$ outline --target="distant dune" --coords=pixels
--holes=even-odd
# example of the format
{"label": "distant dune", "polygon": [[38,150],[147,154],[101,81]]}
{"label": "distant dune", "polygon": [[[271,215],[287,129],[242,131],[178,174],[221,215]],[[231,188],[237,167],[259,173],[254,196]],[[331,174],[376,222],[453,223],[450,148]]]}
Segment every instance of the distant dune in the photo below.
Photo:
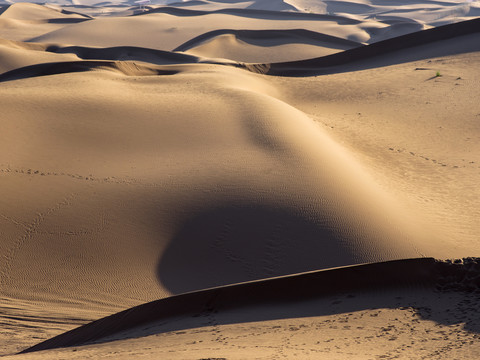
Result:
{"label": "distant dune", "polygon": [[4,325],[0,339],[0,355],[8,359],[161,358],[176,359],[261,359],[474,358],[480,349],[478,287],[480,148],[480,81],[479,2],[419,2],[278,0],[156,2],[141,6],[133,1],[79,1],[42,4],[8,2],[0,5],[0,97],[2,128],[0,143],[0,319]]}
{"label": "distant dune", "polygon": [[[293,58],[295,52],[299,53],[298,57],[303,58],[308,55],[312,56],[325,55],[357,47],[362,44],[348,40],[301,29],[283,30],[225,30],[213,31],[203,34],[177,47],[174,51],[185,51],[192,54],[212,58],[226,58],[243,62],[260,62],[265,59],[273,63],[277,59]],[[258,47],[263,47],[262,51],[258,52]]]}
{"label": "distant dune", "polygon": [[[440,27],[412,33],[368,45],[356,47],[348,51],[344,51],[340,53],[315,59],[310,59],[296,62],[276,63],[268,66],[268,73],[272,75],[293,76],[310,74],[318,72],[322,73],[321,69],[349,65],[345,70],[349,71],[396,64],[436,57],[472,52],[480,50],[480,43],[476,41],[480,30],[480,19],[474,19],[468,21],[446,25]],[[452,40],[446,44],[446,40]],[[334,72],[339,71],[335,68]]]}

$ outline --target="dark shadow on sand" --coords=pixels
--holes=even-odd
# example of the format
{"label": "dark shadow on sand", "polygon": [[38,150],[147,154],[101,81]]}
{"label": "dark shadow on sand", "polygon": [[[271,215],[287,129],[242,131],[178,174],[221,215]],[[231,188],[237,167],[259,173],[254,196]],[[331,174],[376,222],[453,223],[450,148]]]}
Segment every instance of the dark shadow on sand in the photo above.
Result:
{"label": "dark shadow on sand", "polygon": [[191,39],[174,49],[173,51],[186,51],[193,47],[197,46],[209,40],[222,35],[229,34],[233,35],[238,39],[250,44],[258,46],[267,46],[265,41],[269,41],[272,45],[268,46],[288,44],[294,43],[321,46],[328,44],[332,46],[342,47],[347,49],[360,46],[361,44],[357,42],[333,36],[302,29],[268,30],[245,30],[221,29],[208,32]]}
{"label": "dark shadow on sand", "polygon": [[480,291],[480,258],[468,258],[453,262],[436,260],[432,258],[405,259],[364,264],[354,243],[336,234],[335,227],[327,223],[315,222],[304,213],[282,208],[260,205],[235,203],[207,209],[183,221],[159,260],[157,274],[159,281],[173,293],[179,294],[140,305],[90,323],[52,338],[25,350],[27,352],[111,341],[208,326],[208,319],[215,318],[216,325],[318,316],[387,308],[408,309],[423,318],[447,325],[463,323],[466,330],[480,333],[480,302],[476,300]]}
{"label": "dark shadow on sand", "polygon": [[241,282],[308,271],[355,264],[362,261],[347,240],[337,235],[333,226],[314,222],[303,215],[290,210],[257,205],[232,205],[209,209],[184,222],[159,261],[157,275],[162,285],[175,294]]}
{"label": "dark shadow on sand", "polygon": [[[100,69],[115,71],[129,75],[129,71],[125,71],[124,67],[120,61],[98,60],[86,60],[84,61],[77,61],[57,62],[37,64],[19,68],[0,74],[0,83],[3,82],[23,79],[37,77],[55,75],[68,73],[85,72]],[[141,65],[131,65],[133,75],[142,75],[142,69],[145,69],[150,76],[159,75],[173,75],[179,72],[176,70],[169,70],[149,68]]]}
{"label": "dark shadow on sand", "polygon": [[123,61],[141,61],[157,65],[183,64],[198,63],[199,61],[198,57],[190,55],[148,48],[131,46],[121,46],[101,48],[78,46],[66,46],[48,45],[44,51],[61,54],[74,54],[80,58],[86,60],[100,60]]}
{"label": "dark shadow on sand", "polygon": [[50,19],[46,22],[50,23],[59,24],[72,24],[79,23],[91,20],[92,19],[86,18],[52,18],[54,19]]}
{"label": "dark shadow on sand", "polygon": [[155,8],[150,10],[136,14],[130,16],[140,16],[153,13],[162,13],[177,16],[199,16],[213,14],[220,14],[259,19],[263,19],[282,20],[286,21],[291,20],[322,21],[333,21],[343,25],[350,25],[361,24],[360,20],[334,15],[319,14],[300,12],[278,11],[271,10],[249,9],[234,8],[209,11],[203,10],[195,10],[166,6]]}
{"label": "dark shadow on sand", "polygon": [[465,265],[453,266],[427,258],[419,258],[376,263],[319,271],[216,288],[174,296],[140,305],[80,327],[43,342],[23,351],[29,352],[62,347],[77,346],[92,343],[103,343],[115,340],[134,338],[173,331],[210,326],[213,317],[216,325],[339,314],[365,310],[376,310],[388,308],[411,311],[424,319],[447,325],[463,323],[465,330],[480,333],[480,303],[478,299],[479,287],[471,291],[465,286],[450,290],[438,289],[439,278],[457,277],[451,284],[460,285],[459,276],[465,281],[470,275],[479,276],[480,258],[475,258],[474,271],[468,270],[465,277]]}
{"label": "dark shadow on sand", "polygon": [[11,5],[0,5],[0,15],[4,13]]}

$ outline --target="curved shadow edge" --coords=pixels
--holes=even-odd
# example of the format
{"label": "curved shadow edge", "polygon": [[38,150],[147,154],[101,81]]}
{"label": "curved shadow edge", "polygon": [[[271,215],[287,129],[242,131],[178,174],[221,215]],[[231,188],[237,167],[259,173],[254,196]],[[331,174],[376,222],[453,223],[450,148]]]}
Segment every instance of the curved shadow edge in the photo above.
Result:
{"label": "curved shadow edge", "polygon": [[441,261],[430,258],[413,258],[335,268],[249,282],[225,286],[182,294],[140,305],[92,322],[57,336],[22,351],[24,353],[63,347],[78,346],[104,338],[145,324],[189,314],[200,314],[204,312],[242,308],[254,305],[268,304],[268,305],[292,303],[346,292],[405,287],[414,288],[436,288],[440,290],[470,291],[478,291],[480,287],[475,281],[480,275],[480,258],[469,258],[453,261]]}

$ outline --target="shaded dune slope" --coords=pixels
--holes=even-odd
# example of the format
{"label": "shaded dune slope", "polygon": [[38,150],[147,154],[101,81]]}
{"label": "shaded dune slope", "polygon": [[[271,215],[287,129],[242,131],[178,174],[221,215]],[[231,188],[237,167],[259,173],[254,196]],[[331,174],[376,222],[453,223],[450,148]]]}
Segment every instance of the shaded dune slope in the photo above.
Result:
{"label": "shaded dune slope", "polygon": [[[101,48],[78,46],[66,46],[24,42],[0,39],[0,53],[4,58],[4,67],[9,56],[12,56],[12,52],[18,52],[12,61],[21,64],[25,61],[19,61],[17,56],[22,56],[29,59],[33,63],[45,63],[49,62],[54,63],[60,63],[64,56],[61,55],[69,55],[78,59],[89,60],[122,61],[140,61],[146,63],[158,65],[179,64],[186,64],[204,62],[217,64],[219,61],[213,61],[203,60],[196,56],[192,55],[134,46],[122,46]],[[34,76],[33,68],[29,68],[23,77]],[[58,73],[65,73],[67,68],[66,63],[60,68]],[[46,64],[38,68],[38,74],[48,67]],[[55,54],[58,54],[58,61],[55,61]],[[78,71],[77,68],[72,68],[72,72]],[[22,70],[19,68],[17,72],[20,74]],[[91,62],[88,66],[92,66]]]}
{"label": "shaded dune slope", "polygon": [[[4,65],[7,69],[15,66],[9,62],[20,64],[26,61],[32,61],[31,65],[17,67],[0,74],[0,81],[5,81],[24,78],[92,70],[100,67],[118,70],[126,75],[162,75],[169,74],[168,70],[155,69],[155,65],[205,63],[231,65],[236,65],[235,61],[230,63],[226,60],[222,62],[203,59],[192,55],[132,46],[123,46],[104,48],[100,48],[77,46],[65,46],[23,42],[0,39],[0,55],[4,56]],[[62,61],[67,55],[87,61]],[[138,61],[145,63],[136,65],[131,62]],[[57,62],[54,54],[59,54]],[[121,64],[129,61],[131,65]],[[17,60],[20,56],[22,61]],[[13,59],[7,62],[9,58]]]}
{"label": "shaded dune slope", "polygon": [[141,61],[160,65],[171,64],[194,63],[199,62],[199,58],[191,55],[175,53],[167,51],[130,46],[122,46],[106,48],[99,48],[76,46],[64,46],[50,45],[45,48],[45,51],[61,54],[70,53],[74,54],[82,59],[99,60],[117,60],[121,61],[130,60]]}
{"label": "shaded dune slope", "polygon": [[362,21],[340,16],[308,13],[278,11],[250,9],[223,9],[211,11],[193,10],[166,6],[164,7],[156,8],[142,13],[131,15],[134,16],[143,16],[152,13],[163,13],[176,16],[199,16],[211,14],[223,14],[262,19],[287,20],[328,20],[335,21],[339,24],[345,25],[348,24],[352,25],[361,23]]}
{"label": "shaded dune slope", "polygon": [[[436,28],[424,30],[371,44],[319,58],[290,62],[267,64],[259,64],[250,68],[257,68],[259,72],[263,72],[270,75],[293,76],[311,75],[321,73],[341,72],[340,66],[353,65],[343,71],[351,71],[389,65],[432,57],[480,50],[480,44],[477,40],[480,32],[480,18],[447,25]],[[453,46],[446,46],[438,47],[436,53],[418,51],[408,54],[403,50],[430,45],[442,41],[446,41],[454,39]],[[370,60],[402,51],[403,56],[386,59],[382,64]],[[463,41],[458,43],[456,38],[464,37]]]}
{"label": "shaded dune slope", "polygon": [[[191,1],[178,2],[172,3],[173,7],[186,7],[200,5],[208,4],[209,3],[205,1],[195,0],[189,0]],[[151,7],[149,10],[151,11]]]}
{"label": "shaded dune slope", "polygon": [[84,19],[82,18],[74,18],[70,19],[60,18],[56,18],[54,19],[50,19],[47,21],[48,23],[59,24],[73,24],[82,22],[90,20],[89,18]]}
{"label": "shaded dune slope", "polygon": [[272,62],[300,60],[329,54],[359,46],[362,43],[303,29],[267,30],[245,30],[219,29],[197,36],[174,49],[174,51],[185,51],[190,54],[208,58],[222,58],[240,62],[255,63],[266,61]]}
{"label": "shaded dune slope", "polygon": [[350,48],[360,46],[361,44],[357,42],[311,31],[303,29],[271,30],[244,30],[222,29],[205,33],[194,38],[177,47],[172,51],[186,51],[220,35],[228,34],[232,34],[238,39],[248,42],[256,43],[260,40],[268,40],[273,41],[277,44],[288,43],[300,43],[316,45],[321,43],[322,45],[326,43],[342,47]]}
{"label": "shaded dune slope", "polygon": [[12,5],[0,5],[0,15],[1,15]]}
{"label": "shaded dune slope", "polygon": [[93,19],[93,17],[87,14],[86,14],[79,12],[74,11],[65,9],[61,9],[59,10],[61,14],[70,15],[77,15],[81,17],[83,17],[87,19]]}
{"label": "shaded dune slope", "polygon": [[[453,261],[441,261],[430,258],[414,258],[383,262],[357,265],[291,275],[225,286],[187,293],[143,304],[92,322],[47,340],[20,352],[25,353],[62,347],[79,346],[94,342],[98,343],[112,341],[112,335],[119,334],[121,339],[156,334],[155,326],[149,326],[141,332],[131,331],[147,324],[152,325],[158,322],[185,316],[198,317],[206,314],[267,305],[271,307],[308,301],[332,295],[374,291],[378,290],[427,288],[442,291],[454,290],[468,292],[479,292],[480,258],[466,258]],[[238,319],[233,318],[225,323],[234,323],[289,318],[289,313],[273,313],[267,314],[257,311],[253,317]],[[315,316],[322,313],[322,309],[312,310],[307,307],[304,314],[299,308],[296,316]],[[162,327],[162,331],[184,330],[186,325],[176,326],[173,322],[171,326]],[[202,325],[190,324],[189,328]]]}
{"label": "shaded dune slope", "polygon": [[90,323],[55,337],[25,350],[22,353],[62,347],[82,345],[86,343],[96,341],[119,332],[131,329],[144,324],[188,314],[200,314],[206,311],[225,310],[263,304],[273,305],[298,301],[343,292],[351,292],[361,290],[396,288],[403,286],[433,286],[439,277],[439,265],[433,258],[419,258],[368,264],[318,271],[226,286],[182,294],[140,305]]}
{"label": "shaded dune slope", "polygon": [[174,70],[154,69],[153,67],[140,65],[133,62],[100,60],[86,60],[82,61],[76,61],[38,64],[27,66],[9,71],[0,75],[0,82],[40,76],[44,76],[69,73],[89,71],[97,69],[111,70],[125,75],[134,76],[168,75],[172,75],[178,72]]}
{"label": "shaded dune slope", "polygon": [[327,5],[326,10],[328,12],[347,12],[353,14],[359,14],[371,12],[376,9],[373,6],[365,4],[351,2],[345,1],[327,1],[329,0],[323,2]]}

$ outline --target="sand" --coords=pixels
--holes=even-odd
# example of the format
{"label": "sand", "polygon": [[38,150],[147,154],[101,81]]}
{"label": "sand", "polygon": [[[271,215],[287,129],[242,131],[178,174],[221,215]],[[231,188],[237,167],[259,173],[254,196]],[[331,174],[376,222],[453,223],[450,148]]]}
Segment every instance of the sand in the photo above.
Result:
{"label": "sand", "polygon": [[[476,265],[468,260],[458,268],[472,270],[467,277],[448,279],[448,283],[465,285],[443,287],[433,266],[434,259],[479,257],[480,106],[477,99],[480,88],[480,4],[456,2],[310,1],[199,1],[147,4],[145,11],[132,3],[112,2],[99,4],[82,0],[49,4],[5,3],[0,7],[0,97],[2,128],[0,139],[0,322],[0,356],[13,359],[100,358],[236,359],[299,358],[473,358],[478,351],[478,290]],[[75,343],[52,342],[43,351],[14,355],[43,341],[90,322],[142,304],[148,309],[144,322],[102,320]],[[240,282],[240,293],[218,304],[202,297],[213,287],[228,294]],[[374,264],[377,270],[365,273],[361,264]],[[307,274],[316,274],[314,283],[304,285]],[[269,291],[272,281],[287,284]]]}

